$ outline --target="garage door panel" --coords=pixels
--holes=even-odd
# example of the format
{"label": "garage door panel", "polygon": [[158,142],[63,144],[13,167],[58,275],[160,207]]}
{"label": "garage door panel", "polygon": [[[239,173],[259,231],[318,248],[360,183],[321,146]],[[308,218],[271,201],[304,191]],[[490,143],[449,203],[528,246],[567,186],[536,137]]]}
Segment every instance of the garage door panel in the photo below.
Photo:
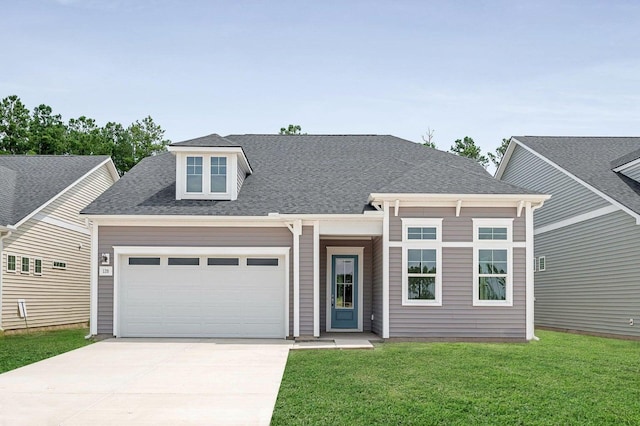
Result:
{"label": "garage door panel", "polygon": [[283,258],[279,258],[278,266],[247,266],[245,258],[240,258],[238,265],[207,265],[207,257],[200,258],[200,265],[180,266],[167,265],[167,258],[163,257],[160,265],[129,265],[125,256],[122,262],[120,281],[121,336],[142,337],[284,337],[285,293],[286,268]]}

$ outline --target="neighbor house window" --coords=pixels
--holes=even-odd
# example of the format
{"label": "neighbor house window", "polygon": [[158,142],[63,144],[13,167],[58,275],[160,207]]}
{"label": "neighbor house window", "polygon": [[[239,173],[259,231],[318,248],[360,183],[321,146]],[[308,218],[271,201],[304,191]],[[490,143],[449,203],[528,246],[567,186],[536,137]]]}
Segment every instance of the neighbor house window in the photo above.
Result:
{"label": "neighbor house window", "polygon": [[16,272],[17,268],[17,260],[15,255],[7,255],[7,267],[6,265],[7,272]]}
{"label": "neighbor house window", "polygon": [[21,260],[21,273],[28,274],[30,271],[30,258],[26,257],[22,257]]}
{"label": "neighbor house window", "polygon": [[53,269],[59,269],[63,270],[67,268],[67,266],[66,262],[60,261],[53,261]]}
{"label": "neighbor house window", "polygon": [[34,259],[34,275],[42,275],[42,260],[43,259],[38,258]]}
{"label": "neighbor house window", "polygon": [[203,164],[203,157],[186,157],[186,178],[187,176],[186,184],[186,188],[187,192],[199,193],[203,192],[202,186]]}
{"label": "neighbor house window", "polygon": [[442,250],[442,219],[412,218],[402,218],[402,241],[403,253],[402,257],[403,271],[402,304],[406,306],[416,305],[421,306],[442,306],[441,256]]}
{"label": "neighbor house window", "polygon": [[210,192],[223,193],[227,191],[227,157],[210,157]]}
{"label": "neighbor house window", "polygon": [[546,257],[544,256],[540,256],[538,259],[538,271],[543,272],[541,271],[546,271]]}
{"label": "neighbor house window", "polygon": [[512,306],[512,233],[513,219],[473,219],[474,227],[474,267],[473,302],[474,306]]}

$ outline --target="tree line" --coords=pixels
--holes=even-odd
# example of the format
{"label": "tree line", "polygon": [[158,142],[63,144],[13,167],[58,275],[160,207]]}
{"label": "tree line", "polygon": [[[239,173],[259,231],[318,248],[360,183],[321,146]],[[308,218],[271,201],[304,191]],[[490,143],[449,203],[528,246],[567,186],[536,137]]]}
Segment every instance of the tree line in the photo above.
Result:
{"label": "tree line", "polygon": [[94,119],[83,116],[72,118],[65,122],[60,114],[55,114],[50,106],[42,104],[30,111],[15,94],[0,100],[0,155],[110,155],[119,173],[123,174],[129,170],[143,158],[165,151],[170,141],[164,138],[164,130],[148,116],[127,126],[114,122],[109,122],[100,127]]}

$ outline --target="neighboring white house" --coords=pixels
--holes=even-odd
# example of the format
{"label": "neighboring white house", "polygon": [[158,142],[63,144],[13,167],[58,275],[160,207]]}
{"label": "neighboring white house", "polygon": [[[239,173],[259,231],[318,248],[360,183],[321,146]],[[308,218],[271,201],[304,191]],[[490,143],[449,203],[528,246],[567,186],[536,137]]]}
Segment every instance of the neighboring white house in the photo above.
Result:
{"label": "neighboring white house", "polygon": [[120,178],[111,159],[105,156],[0,156],[0,307],[0,330],[14,330],[24,328],[67,325],[87,322],[89,318],[91,232],[86,219],[79,216],[79,212]]}
{"label": "neighboring white house", "polygon": [[534,215],[536,268],[535,279],[535,325],[594,333],[640,337],[640,137],[555,137],[517,136],[512,139],[495,177],[506,182],[551,194],[552,198]]}

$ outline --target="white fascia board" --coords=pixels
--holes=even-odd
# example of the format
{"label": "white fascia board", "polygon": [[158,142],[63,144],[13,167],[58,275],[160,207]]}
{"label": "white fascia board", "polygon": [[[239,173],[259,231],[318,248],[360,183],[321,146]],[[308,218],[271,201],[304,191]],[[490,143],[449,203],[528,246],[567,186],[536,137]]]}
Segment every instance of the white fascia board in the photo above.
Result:
{"label": "white fascia board", "polygon": [[456,207],[459,201],[463,201],[463,206],[470,207],[492,207],[504,205],[517,206],[522,200],[534,203],[541,203],[549,199],[552,196],[544,194],[440,194],[418,193],[372,193],[369,197],[369,202],[374,202],[387,201],[392,203],[399,199],[402,205],[407,206],[449,206]]}
{"label": "white fascia board", "polygon": [[640,164],[640,158],[634,160],[612,169],[615,172],[620,172],[625,170],[629,168],[631,168]]}
{"label": "white fascia board", "polygon": [[199,247],[143,246],[113,246],[114,256],[123,255],[167,255],[240,255],[288,255],[290,251],[290,247]]}
{"label": "white fascia board", "polygon": [[175,155],[177,153],[184,153],[195,154],[193,153],[209,154],[216,153],[229,154],[233,153],[239,156],[240,160],[239,163],[247,173],[252,174],[253,171],[243,150],[241,147],[205,147],[183,146],[167,146],[168,151]]}
{"label": "white fascia board", "polygon": [[591,191],[613,205],[624,211],[636,220],[636,224],[640,224],[640,215],[616,200],[574,175],[539,153],[514,138],[513,139],[518,145],[549,165],[556,169]]}
{"label": "white fascia board", "polygon": [[501,180],[501,178],[511,157],[516,145],[515,138],[511,137],[507,149],[494,175],[495,179]]}
{"label": "white fascia board", "polygon": [[[112,174],[115,170],[115,167],[112,162],[111,158],[108,158],[90,170],[78,179],[57,194],[14,225],[15,228],[19,227],[34,216],[56,200],[66,193],[72,188],[85,179],[97,170],[106,164]],[[113,172],[111,169],[112,166]]]}

